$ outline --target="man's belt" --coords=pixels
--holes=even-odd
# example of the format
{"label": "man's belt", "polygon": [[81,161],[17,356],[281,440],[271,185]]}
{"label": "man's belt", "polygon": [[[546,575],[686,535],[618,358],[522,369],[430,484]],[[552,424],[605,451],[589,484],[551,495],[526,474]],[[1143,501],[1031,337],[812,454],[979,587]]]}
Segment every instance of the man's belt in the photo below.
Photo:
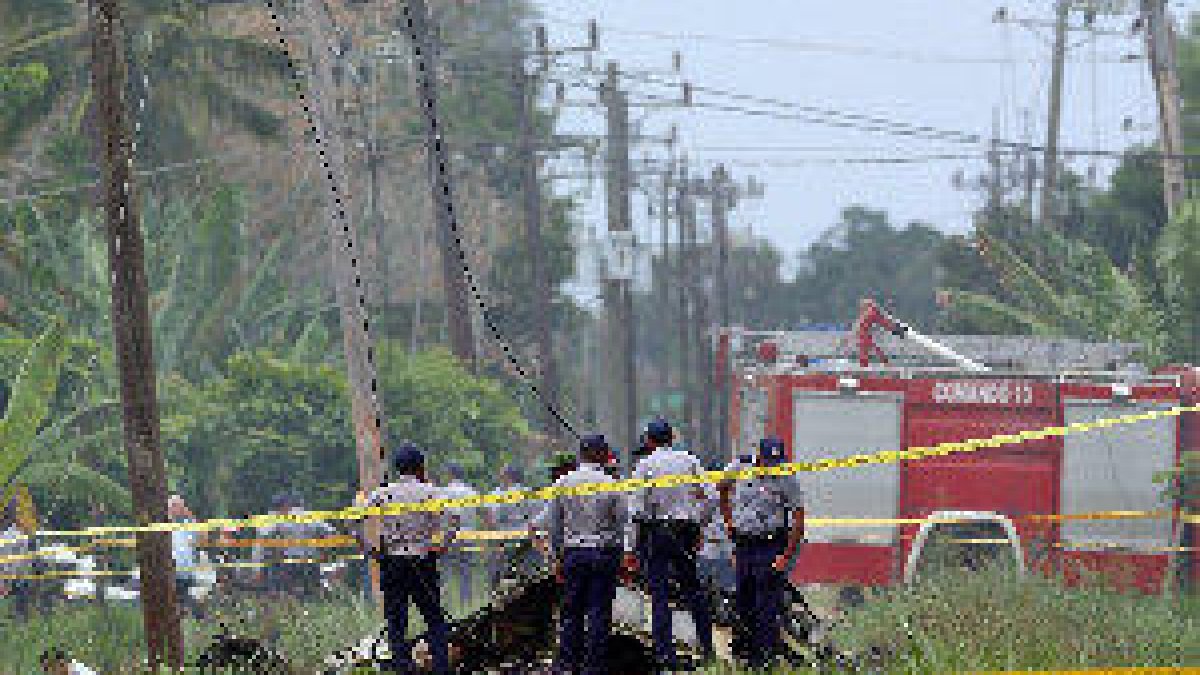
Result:
{"label": "man's belt", "polygon": [[390,556],[409,557],[422,557],[432,552],[430,545],[422,544],[390,543],[384,542],[383,547],[382,554]]}
{"label": "man's belt", "polygon": [[638,522],[642,525],[649,528],[676,530],[695,528],[700,528],[700,522],[686,519],[647,519]]}
{"label": "man's belt", "polygon": [[762,533],[739,533],[735,532],[733,536],[733,542],[736,546],[759,545],[778,542],[785,542],[787,537],[787,529],[780,529]]}
{"label": "man's belt", "polygon": [[619,535],[581,534],[579,535],[571,535],[565,536],[563,546],[566,548],[594,548],[619,547],[621,544]]}

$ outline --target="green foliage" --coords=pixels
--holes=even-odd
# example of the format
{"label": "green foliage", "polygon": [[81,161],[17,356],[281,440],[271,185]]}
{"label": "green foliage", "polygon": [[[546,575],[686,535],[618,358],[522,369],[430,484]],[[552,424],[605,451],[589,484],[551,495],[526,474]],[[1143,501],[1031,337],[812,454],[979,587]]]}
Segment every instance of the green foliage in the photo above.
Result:
{"label": "green foliage", "polygon": [[[204,619],[185,617],[182,623],[186,661],[191,664],[223,629],[258,639],[278,638],[269,641],[272,646],[287,655],[296,672],[319,672],[325,656],[350,645],[377,630],[383,621],[381,609],[357,595],[343,592],[323,600],[302,604],[284,604],[248,599],[221,608]],[[18,621],[5,599],[0,599],[0,655],[0,675],[24,675],[41,672],[37,659],[47,648],[59,646],[75,659],[102,673],[134,673],[144,640],[140,607],[129,604],[83,604],[67,605],[33,616],[27,621]]]}
{"label": "green foliage", "polygon": [[[1118,242],[1102,241],[1100,246],[1052,231],[1024,226],[1019,213],[1009,210],[984,214],[976,225],[975,256],[965,253],[967,246],[959,240],[951,245],[965,254],[957,256],[962,265],[950,282],[948,292],[955,323],[971,332],[1014,332],[1023,334],[1067,336],[1098,341],[1119,340],[1143,344],[1143,359],[1149,366],[1198,358],[1200,295],[1194,291],[1200,281],[1200,245],[1194,204],[1188,201],[1174,221],[1159,229],[1158,239],[1145,247],[1147,271],[1120,269],[1111,255],[1131,251]],[[949,258],[948,251],[943,250],[942,260]],[[1111,199],[1114,192],[1104,193]]]}
{"label": "green foliage", "polygon": [[1018,579],[998,571],[966,572],[948,570],[912,586],[896,588],[883,597],[850,613],[831,635],[837,643],[853,650],[881,645],[896,654],[889,665],[889,672],[907,673],[1020,670],[1063,670],[1094,667],[1178,667],[1194,662],[1194,646],[1200,638],[1195,598],[1178,603],[1158,597],[1116,593],[1098,589],[1067,589],[1059,583],[1033,576]]}
{"label": "green foliage", "polygon": [[[857,206],[844,209],[840,222],[799,255],[799,269],[793,279],[784,278],[785,254],[767,241],[758,240],[733,246],[727,263],[732,321],[755,330],[790,330],[808,324],[851,324],[857,314],[859,300],[867,296],[883,302],[900,316],[918,326],[932,326],[937,312],[934,300],[937,253],[946,237],[927,225],[912,222],[902,230],[893,226],[883,210]],[[677,353],[677,329],[661,329],[675,320],[678,306],[678,273],[680,262],[678,249],[670,250],[670,290],[667,307],[659,307],[658,294],[664,269],[660,255],[652,261],[653,281],[651,294],[636,299],[640,330],[638,339],[656,364]],[[690,271],[708,273],[700,253],[682,261]]]}
{"label": "green foliage", "polygon": [[474,377],[446,350],[439,348],[408,358],[394,358],[381,365],[379,374],[384,386],[384,401],[389,421],[388,434],[391,441],[410,440],[429,449],[432,470],[448,461],[454,461],[463,467],[470,479],[482,484],[494,483],[499,466],[511,457],[513,448],[529,433],[528,425],[512,397],[498,381]]}
{"label": "green foliage", "polygon": [[1197,200],[1189,200],[1180,207],[1180,212],[1166,227],[1155,249],[1157,270],[1162,281],[1162,295],[1166,310],[1172,318],[1165,327],[1177,358],[1200,364],[1200,214],[1197,210],[1200,204]]}
{"label": "green foliage", "polygon": [[349,504],[356,485],[357,469],[344,377],[330,365],[312,365],[284,361],[266,350],[231,355],[219,375],[195,386],[175,377],[167,383],[178,392],[164,414],[163,435],[171,483],[194,504],[203,504],[214,516],[266,512],[272,493],[296,488],[308,496],[311,507],[330,508]]}
{"label": "green foliage", "polygon": [[0,65],[0,148],[10,145],[18,133],[27,128],[30,117],[34,117],[45,108],[50,73],[45,64],[36,62],[8,67]]}
{"label": "green foliage", "polygon": [[[312,508],[335,508],[350,504],[358,483],[357,458],[344,373],[333,365],[296,362],[262,350],[230,356],[219,376],[194,386],[178,378],[166,382],[175,393],[164,417],[163,432],[171,483],[194,503],[206,505],[216,515],[265,512],[273,492],[299,490]],[[463,465],[477,481],[490,482],[511,446],[528,432],[514,403],[496,382],[472,377],[446,351],[435,351],[387,361],[380,369],[391,440],[410,439],[429,449],[432,469],[451,459]]]}
{"label": "green foliage", "polygon": [[[142,128],[155,142],[144,145],[138,153],[153,165],[192,157],[217,130],[209,122],[214,119],[263,138],[275,137],[281,129],[281,120],[264,105],[263,91],[272,91],[283,77],[283,51],[275,41],[236,37],[217,31],[198,4],[159,0],[134,0],[123,4],[124,23],[127,27],[126,52],[132,81],[140,82],[143,75],[150,81]],[[33,30],[10,28],[8,33],[17,35],[8,49],[0,51],[0,67],[23,65],[32,61],[44,62],[49,72],[48,105],[21,116],[27,128],[56,108],[84,108],[92,97],[87,67],[91,49],[87,36],[87,15],[68,2],[48,1],[33,9],[25,7],[25,0],[0,0],[0,16],[36,16]],[[79,134],[82,114],[72,114],[60,132]],[[236,77],[231,77],[226,64],[236,65]],[[0,144],[0,153],[12,144]]]}
{"label": "green foliage", "polygon": [[33,452],[33,441],[50,412],[50,404],[59,380],[59,374],[65,354],[63,326],[56,320],[46,332],[35,341],[24,359],[19,373],[13,382],[4,415],[0,422],[0,488],[6,489],[20,467]]}
{"label": "green foliage", "polygon": [[841,223],[828,231],[823,240],[810,246],[801,259],[801,269],[790,286],[788,299],[797,309],[804,322],[850,324],[856,316],[860,299],[870,297],[880,301],[906,320],[918,326],[929,326],[934,320],[935,259],[937,247],[945,236],[928,225],[914,222],[902,229],[892,226],[885,211],[856,206],[843,209]]}

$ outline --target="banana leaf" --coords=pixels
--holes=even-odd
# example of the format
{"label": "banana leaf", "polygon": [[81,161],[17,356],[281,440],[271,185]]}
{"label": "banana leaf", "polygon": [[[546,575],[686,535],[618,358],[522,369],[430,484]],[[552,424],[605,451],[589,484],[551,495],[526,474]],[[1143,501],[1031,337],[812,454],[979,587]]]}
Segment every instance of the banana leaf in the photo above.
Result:
{"label": "banana leaf", "polygon": [[37,433],[49,413],[49,404],[57,388],[60,371],[66,355],[65,329],[61,320],[55,319],[48,329],[31,346],[12,388],[8,406],[0,423],[0,482],[5,492],[19,469],[29,459]]}

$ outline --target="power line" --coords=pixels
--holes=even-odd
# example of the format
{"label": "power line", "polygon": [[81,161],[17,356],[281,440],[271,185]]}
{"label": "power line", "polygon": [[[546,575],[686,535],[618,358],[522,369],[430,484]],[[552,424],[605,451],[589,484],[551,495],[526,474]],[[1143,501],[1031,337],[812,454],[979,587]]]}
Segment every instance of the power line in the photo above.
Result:
{"label": "power line", "polygon": [[[223,154],[159,166],[154,168],[135,171],[134,175],[138,177],[147,177],[167,173],[211,163],[222,163],[234,158],[244,161],[251,158],[242,151],[231,151]],[[99,181],[94,180],[84,183],[79,183],[49,190],[23,194],[10,198],[0,199],[0,205],[6,205],[68,194],[96,187]]]}
{"label": "power line", "polygon": [[[709,102],[694,102],[692,107],[790,121],[798,121],[827,126],[885,133],[890,135],[935,140],[943,140],[966,144],[981,144],[994,142],[1004,150],[1022,152],[1041,152],[1045,146],[1003,139],[993,139],[966,132],[911,125],[907,123],[880,118],[870,118],[860,115],[831,111],[828,118],[815,117],[811,114],[792,114],[780,111]],[[1187,161],[1200,161],[1200,154],[1167,154],[1155,151],[1124,148],[1109,149],[1059,148],[1059,154],[1067,156],[1088,156],[1122,158],[1129,155],[1150,159],[1175,159]],[[656,101],[669,101],[673,99],[648,93],[645,98]],[[867,125],[853,119],[860,118],[871,120]],[[790,104],[797,108],[808,108],[799,104]],[[720,91],[709,89],[708,94]],[[780,101],[781,107],[787,102]],[[696,91],[704,91],[697,86]]]}
{"label": "power line", "polygon": [[[799,51],[851,56],[872,57],[928,64],[967,65],[1006,64],[1017,62],[1036,62],[1036,59],[1020,59],[991,56],[970,56],[891,49],[881,49],[856,45],[798,40],[789,38],[736,36],[699,33],[678,33],[625,29],[602,24],[602,30],[618,35],[675,41],[712,42],[743,45],[751,45]],[[546,21],[563,25],[582,26],[586,23],[550,17]],[[1122,64],[1129,62],[1121,57],[1114,56],[1100,61],[1105,63]]]}

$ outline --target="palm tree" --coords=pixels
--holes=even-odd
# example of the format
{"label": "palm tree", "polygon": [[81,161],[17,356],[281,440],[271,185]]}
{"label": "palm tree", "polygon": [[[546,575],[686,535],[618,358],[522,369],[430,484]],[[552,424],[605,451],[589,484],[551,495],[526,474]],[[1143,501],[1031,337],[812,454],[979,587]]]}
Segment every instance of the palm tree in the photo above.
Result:
{"label": "palm tree", "polygon": [[[192,158],[212,139],[231,129],[264,138],[276,135],[282,126],[279,117],[269,109],[266,92],[279,91],[286,62],[277,43],[217,29],[200,4],[175,0],[129,0],[125,3],[127,56],[130,66],[130,97],[137,107],[141,129],[138,154],[143,164],[155,165]],[[86,68],[88,56],[86,3],[63,0],[0,0],[0,83],[6,74],[25,74],[24,115],[0,119],[0,152],[24,180],[46,177],[46,159],[74,157],[76,165],[87,155],[83,132],[92,94]],[[43,71],[49,75],[43,83],[35,76]],[[14,155],[29,155],[23,166]],[[0,88],[0,103],[7,96]]]}
{"label": "palm tree", "polygon": [[[1124,340],[1142,343],[1147,364],[1156,365],[1168,361],[1196,360],[1200,355],[1200,247],[1200,203],[1191,199],[1163,230],[1151,254],[1157,278],[1162,279],[1162,289],[1154,288],[1150,275],[1121,269],[1097,248],[1051,231],[1017,232],[983,223],[976,228],[976,247],[991,271],[1001,280],[999,292],[970,291],[959,288],[944,289],[954,313],[975,323],[1012,326],[1022,333],[1099,340]],[[1028,261],[1034,257],[1052,262],[1036,268]]]}

